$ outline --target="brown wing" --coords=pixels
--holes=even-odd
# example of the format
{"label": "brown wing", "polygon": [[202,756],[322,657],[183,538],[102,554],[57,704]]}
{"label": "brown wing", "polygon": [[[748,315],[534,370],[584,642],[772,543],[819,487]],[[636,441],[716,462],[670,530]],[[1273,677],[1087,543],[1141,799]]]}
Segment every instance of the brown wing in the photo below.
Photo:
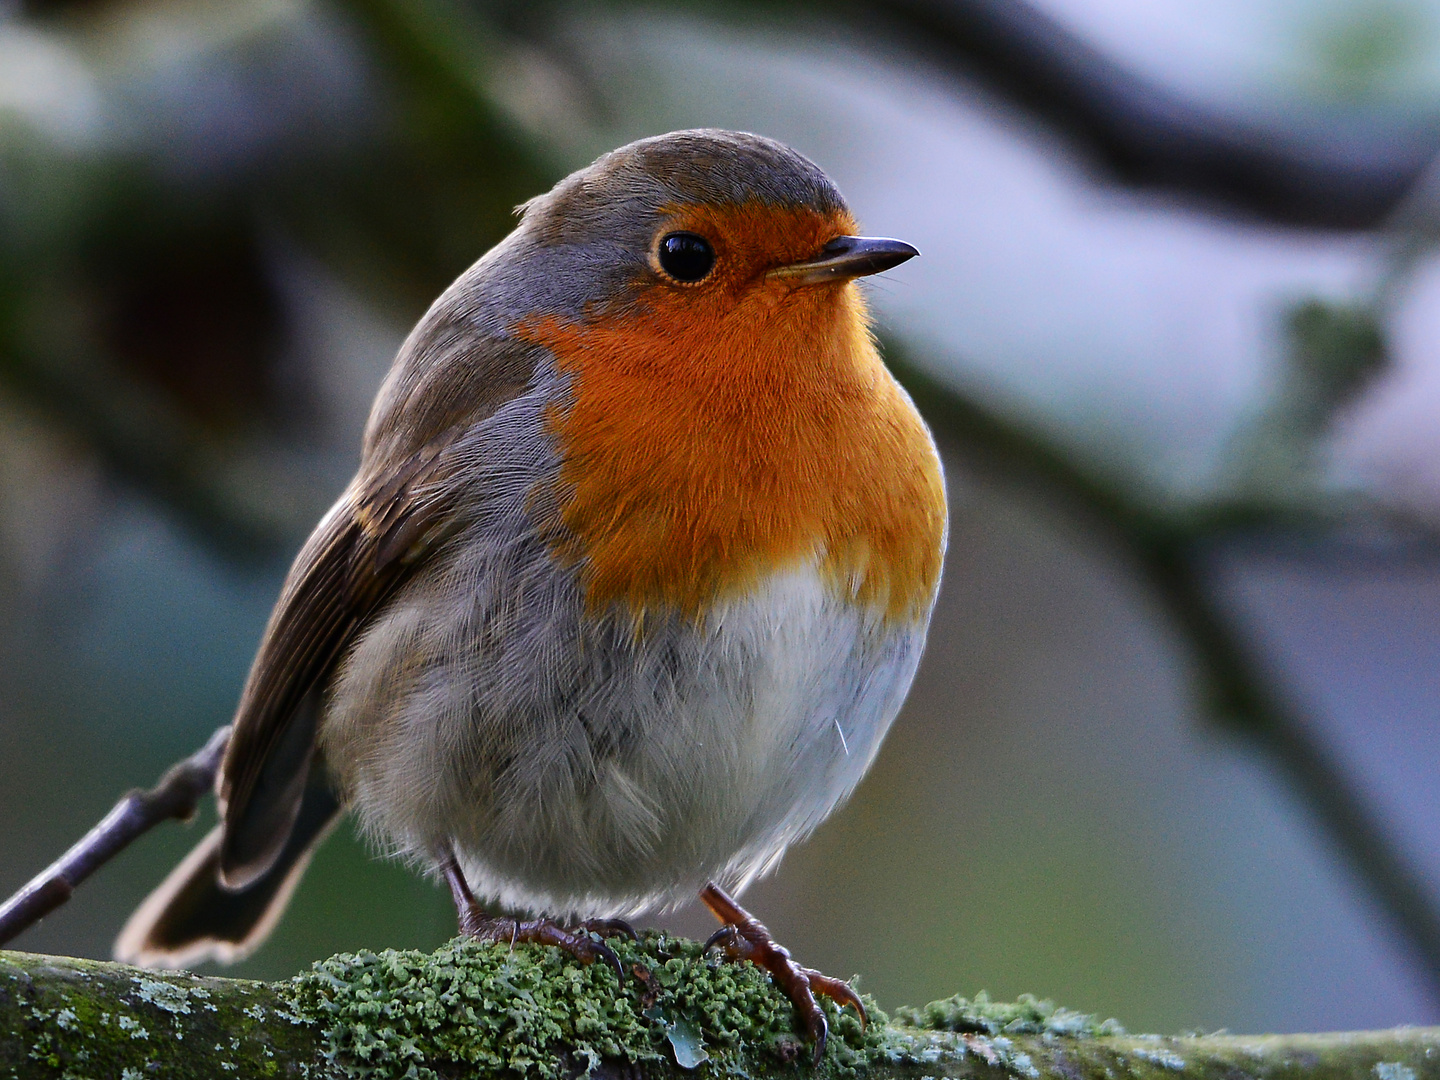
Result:
{"label": "brown wing", "polygon": [[307,780],[324,686],[337,659],[366,620],[446,532],[450,509],[428,486],[447,440],[438,440],[422,448],[368,489],[352,490],[322,520],[297,557],[268,626],[241,699],[219,781],[225,825],[219,863],[221,880],[227,888],[240,889],[261,877],[278,858],[296,821]]}

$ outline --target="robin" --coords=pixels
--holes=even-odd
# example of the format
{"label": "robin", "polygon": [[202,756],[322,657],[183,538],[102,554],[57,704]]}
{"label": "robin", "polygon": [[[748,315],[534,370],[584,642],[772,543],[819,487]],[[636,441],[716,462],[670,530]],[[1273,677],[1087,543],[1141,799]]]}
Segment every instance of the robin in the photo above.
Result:
{"label": "robin", "polygon": [[[611,152],[520,207],[520,224],[441,295],[406,340],[372,407],[359,472],[301,549],[276,605],[243,692],[217,785],[222,821],[130,918],[115,947],[123,961],[174,966],[246,956],[272,929],[318,843],[347,809],[374,843],[448,881],[464,933],[483,939],[547,943],[617,964],[602,935],[629,930],[619,919],[699,892],[724,925],[712,942],[769,970],[795,1003],[820,1054],[826,1027],[815,993],[860,1008],[848,985],[798,965],[732,897],[847,798],[870,764],[915,674],[939,580],[948,524],[940,463],[927,426],[881,361],[856,281],[919,254],[900,241],[860,237],[840,192],[816,165],[783,144],[747,133],[697,129],[646,139]],[[488,914],[481,900],[542,916],[522,921]]]}

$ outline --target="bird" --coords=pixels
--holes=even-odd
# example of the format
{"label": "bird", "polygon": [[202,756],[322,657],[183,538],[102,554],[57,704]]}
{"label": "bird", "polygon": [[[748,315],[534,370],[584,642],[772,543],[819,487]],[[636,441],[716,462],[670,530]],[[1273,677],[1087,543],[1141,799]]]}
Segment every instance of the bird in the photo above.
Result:
{"label": "bird", "polygon": [[517,208],[518,226],[442,292],[401,346],[367,419],[359,471],[299,551],[259,644],[215,785],[221,821],[133,913],[116,942],[117,959],[152,967],[243,958],[273,929],[318,844],[347,811],[373,846],[449,883],[462,932],[478,939],[558,945],[583,961],[617,962],[606,936],[633,932],[625,919],[699,895],[723,923],[710,945],[767,969],[794,1003],[819,1056],[828,1030],[815,994],[864,1010],[847,984],[800,965],[734,897],[846,800],[873,760],[912,683],[938,592],[948,524],[942,467],[930,429],[882,360],[859,281],[919,254],[907,242],[862,236],[838,188],[816,164],[781,142],[749,133],[700,128],[642,139],[605,154]]}

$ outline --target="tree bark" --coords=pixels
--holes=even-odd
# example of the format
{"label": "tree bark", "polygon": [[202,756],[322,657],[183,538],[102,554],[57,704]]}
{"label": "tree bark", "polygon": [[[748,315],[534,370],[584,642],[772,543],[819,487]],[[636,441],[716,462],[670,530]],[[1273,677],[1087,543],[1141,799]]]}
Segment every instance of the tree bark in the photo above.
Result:
{"label": "tree bark", "polygon": [[[762,974],[702,955],[695,944],[653,934],[624,953],[630,973],[621,987],[603,964],[582,968],[548,950],[454,942],[433,954],[387,952],[334,958],[287,982],[274,984],[137,969],[118,964],[0,951],[0,1075],[22,1080],[41,1078],[405,1077],[515,1076],[665,1080],[687,1076],[795,1076],[808,1071],[808,1054],[785,1025],[786,1007]],[[888,1019],[879,1012],[864,1033],[851,1013],[840,1016],[820,1075],[873,1080],[936,1078],[1055,1080],[1419,1080],[1440,1076],[1440,1027],[1330,1034],[1153,1036],[1122,1034],[1119,1027],[1032,1000],[1000,1005],[981,998],[941,1002]],[[725,1011],[738,1005],[750,1010],[745,1020]]]}
{"label": "tree bark", "polygon": [[124,965],[0,950],[0,1076],[16,1078],[94,1077],[109,1080],[147,1080],[151,1078],[298,1077],[312,1075],[322,1047],[319,1027],[292,1018],[275,987],[259,982],[139,970]]}

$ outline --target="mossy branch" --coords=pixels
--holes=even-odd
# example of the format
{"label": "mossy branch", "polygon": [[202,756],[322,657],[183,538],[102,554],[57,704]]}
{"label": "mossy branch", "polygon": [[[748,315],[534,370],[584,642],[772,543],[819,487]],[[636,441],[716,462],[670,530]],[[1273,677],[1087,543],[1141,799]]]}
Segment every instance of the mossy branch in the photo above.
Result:
{"label": "mossy branch", "polygon": [[[582,1075],[618,1079],[804,1076],[811,1071],[788,1003],[759,971],[705,955],[697,943],[653,933],[637,944],[613,940],[629,973],[622,986],[604,964],[582,967],[553,950],[455,941],[432,954],[392,951],[335,957],[286,982],[273,983],[143,971],[123,965],[0,951],[0,1074],[15,1079],[100,1076],[136,1080],[146,1077],[499,1077],[565,1080]],[[818,1076],[859,1080],[970,1078],[977,1080],[1249,1080],[1416,1080],[1440,1076],[1440,1027],[1316,1035],[1127,1035],[1119,1026],[1028,998],[1012,1004],[991,1003],[981,995],[971,1002],[958,997],[887,1017],[875,1007],[867,1030],[852,1013],[832,1014],[832,1039]]]}

